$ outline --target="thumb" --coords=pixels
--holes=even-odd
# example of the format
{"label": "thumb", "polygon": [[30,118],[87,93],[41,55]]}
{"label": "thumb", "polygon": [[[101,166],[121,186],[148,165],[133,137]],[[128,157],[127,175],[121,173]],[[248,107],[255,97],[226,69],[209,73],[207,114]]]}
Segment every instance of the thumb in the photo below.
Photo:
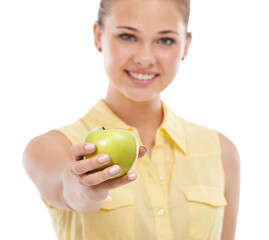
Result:
{"label": "thumb", "polygon": [[143,157],[146,153],[147,151],[146,147],[142,146],[140,146],[139,149],[139,153],[138,158],[139,158]]}

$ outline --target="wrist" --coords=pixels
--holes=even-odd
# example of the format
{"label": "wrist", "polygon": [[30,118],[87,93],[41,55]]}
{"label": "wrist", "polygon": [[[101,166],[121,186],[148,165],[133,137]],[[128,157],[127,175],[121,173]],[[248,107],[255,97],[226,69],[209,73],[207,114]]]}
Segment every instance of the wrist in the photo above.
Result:
{"label": "wrist", "polygon": [[97,212],[101,207],[103,204],[104,200],[95,200],[90,196],[88,188],[80,184],[77,178],[72,172],[72,164],[68,165],[70,166],[67,166],[63,173],[62,182],[62,191],[63,201],[65,205],[67,210],[68,210],[85,214],[89,214]]}

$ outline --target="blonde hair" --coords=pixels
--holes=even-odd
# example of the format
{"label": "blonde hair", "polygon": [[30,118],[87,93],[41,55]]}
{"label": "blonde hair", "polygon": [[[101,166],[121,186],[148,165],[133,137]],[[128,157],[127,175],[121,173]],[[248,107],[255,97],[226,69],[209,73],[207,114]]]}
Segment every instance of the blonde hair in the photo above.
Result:
{"label": "blonde hair", "polygon": [[[110,7],[111,7],[111,4],[117,0],[101,0],[100,3],[98,14],[98,19],[97,21],[100,27],[103,28],[104,28],[104,26],[105,18],[108,16]],[[184,21],[187,29],[188,24],[189,20],[190,10],[190,0],[174,0],[178,5],[184,16]]]}

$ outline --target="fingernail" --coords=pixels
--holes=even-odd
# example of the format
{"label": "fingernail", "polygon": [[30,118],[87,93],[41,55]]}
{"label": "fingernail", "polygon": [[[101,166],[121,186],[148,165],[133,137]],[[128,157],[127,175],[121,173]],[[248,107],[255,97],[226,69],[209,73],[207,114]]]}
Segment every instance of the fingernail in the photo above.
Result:
{"label": "fingernail", "polygon": [[134,173],[130,173],[128,176],[128,180],[132,181],[136,179],[137,177],[138,176]]}
{"label": "fingernail", "polygon": [[147,151],[147,150],[145,146],[141,146],[145,151],[146,153]]}
{"label": "fingernail", "polygon": [[119,166],[117,165],[115,165],[110,168],[110,173],[111,175],[115,175],[121,172],[121,170]]}
{"label": "fingernail", "polygon": [[102,155],[98,158],[98,162],[102,164],[107,163],[105,162],[109,162],[110,159],[108,155]]}
{"label": "fingernail", "polygon": [[86,144],[85,149],[88,151],[93,151],[95,147],[95,145],[91,143],[87,143],[89,144]]}

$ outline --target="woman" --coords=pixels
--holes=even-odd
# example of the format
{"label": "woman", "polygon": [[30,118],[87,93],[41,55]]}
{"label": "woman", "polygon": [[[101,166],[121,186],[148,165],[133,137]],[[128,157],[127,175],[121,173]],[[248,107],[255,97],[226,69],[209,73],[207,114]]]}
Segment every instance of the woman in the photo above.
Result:
{"label": "woman", "polygon": [[[36,185],[51,214],[55,230],[59,239],[209,239],[234,239],[239,198],[239,159],[237,149],[229,139],[216,131],[187,121],[177,116],[162,102],[160,94],[173,80],[181,62],[187,55],[192,36],[187,30],[190,4],[188,0],[101,0],[99,18],[94,27],[95,46],[104,55],[104,67],[109,79],[109,85],[106,97],[93,106],[86,115],[70,125],[34,138],[26,147],[23,162],[26,170]],[[121,169],[116,165],[95,173],[88,172],[110,162],[109,156],[105,154],[84,160],[82,156],[94,153],[96,147],[91,143],[82,143],[87,132],[98,126],[110,126],[130,129],[138,138],[140,145],[139,158],[132,172],[115,179],[111,179],[120,173]]]}

